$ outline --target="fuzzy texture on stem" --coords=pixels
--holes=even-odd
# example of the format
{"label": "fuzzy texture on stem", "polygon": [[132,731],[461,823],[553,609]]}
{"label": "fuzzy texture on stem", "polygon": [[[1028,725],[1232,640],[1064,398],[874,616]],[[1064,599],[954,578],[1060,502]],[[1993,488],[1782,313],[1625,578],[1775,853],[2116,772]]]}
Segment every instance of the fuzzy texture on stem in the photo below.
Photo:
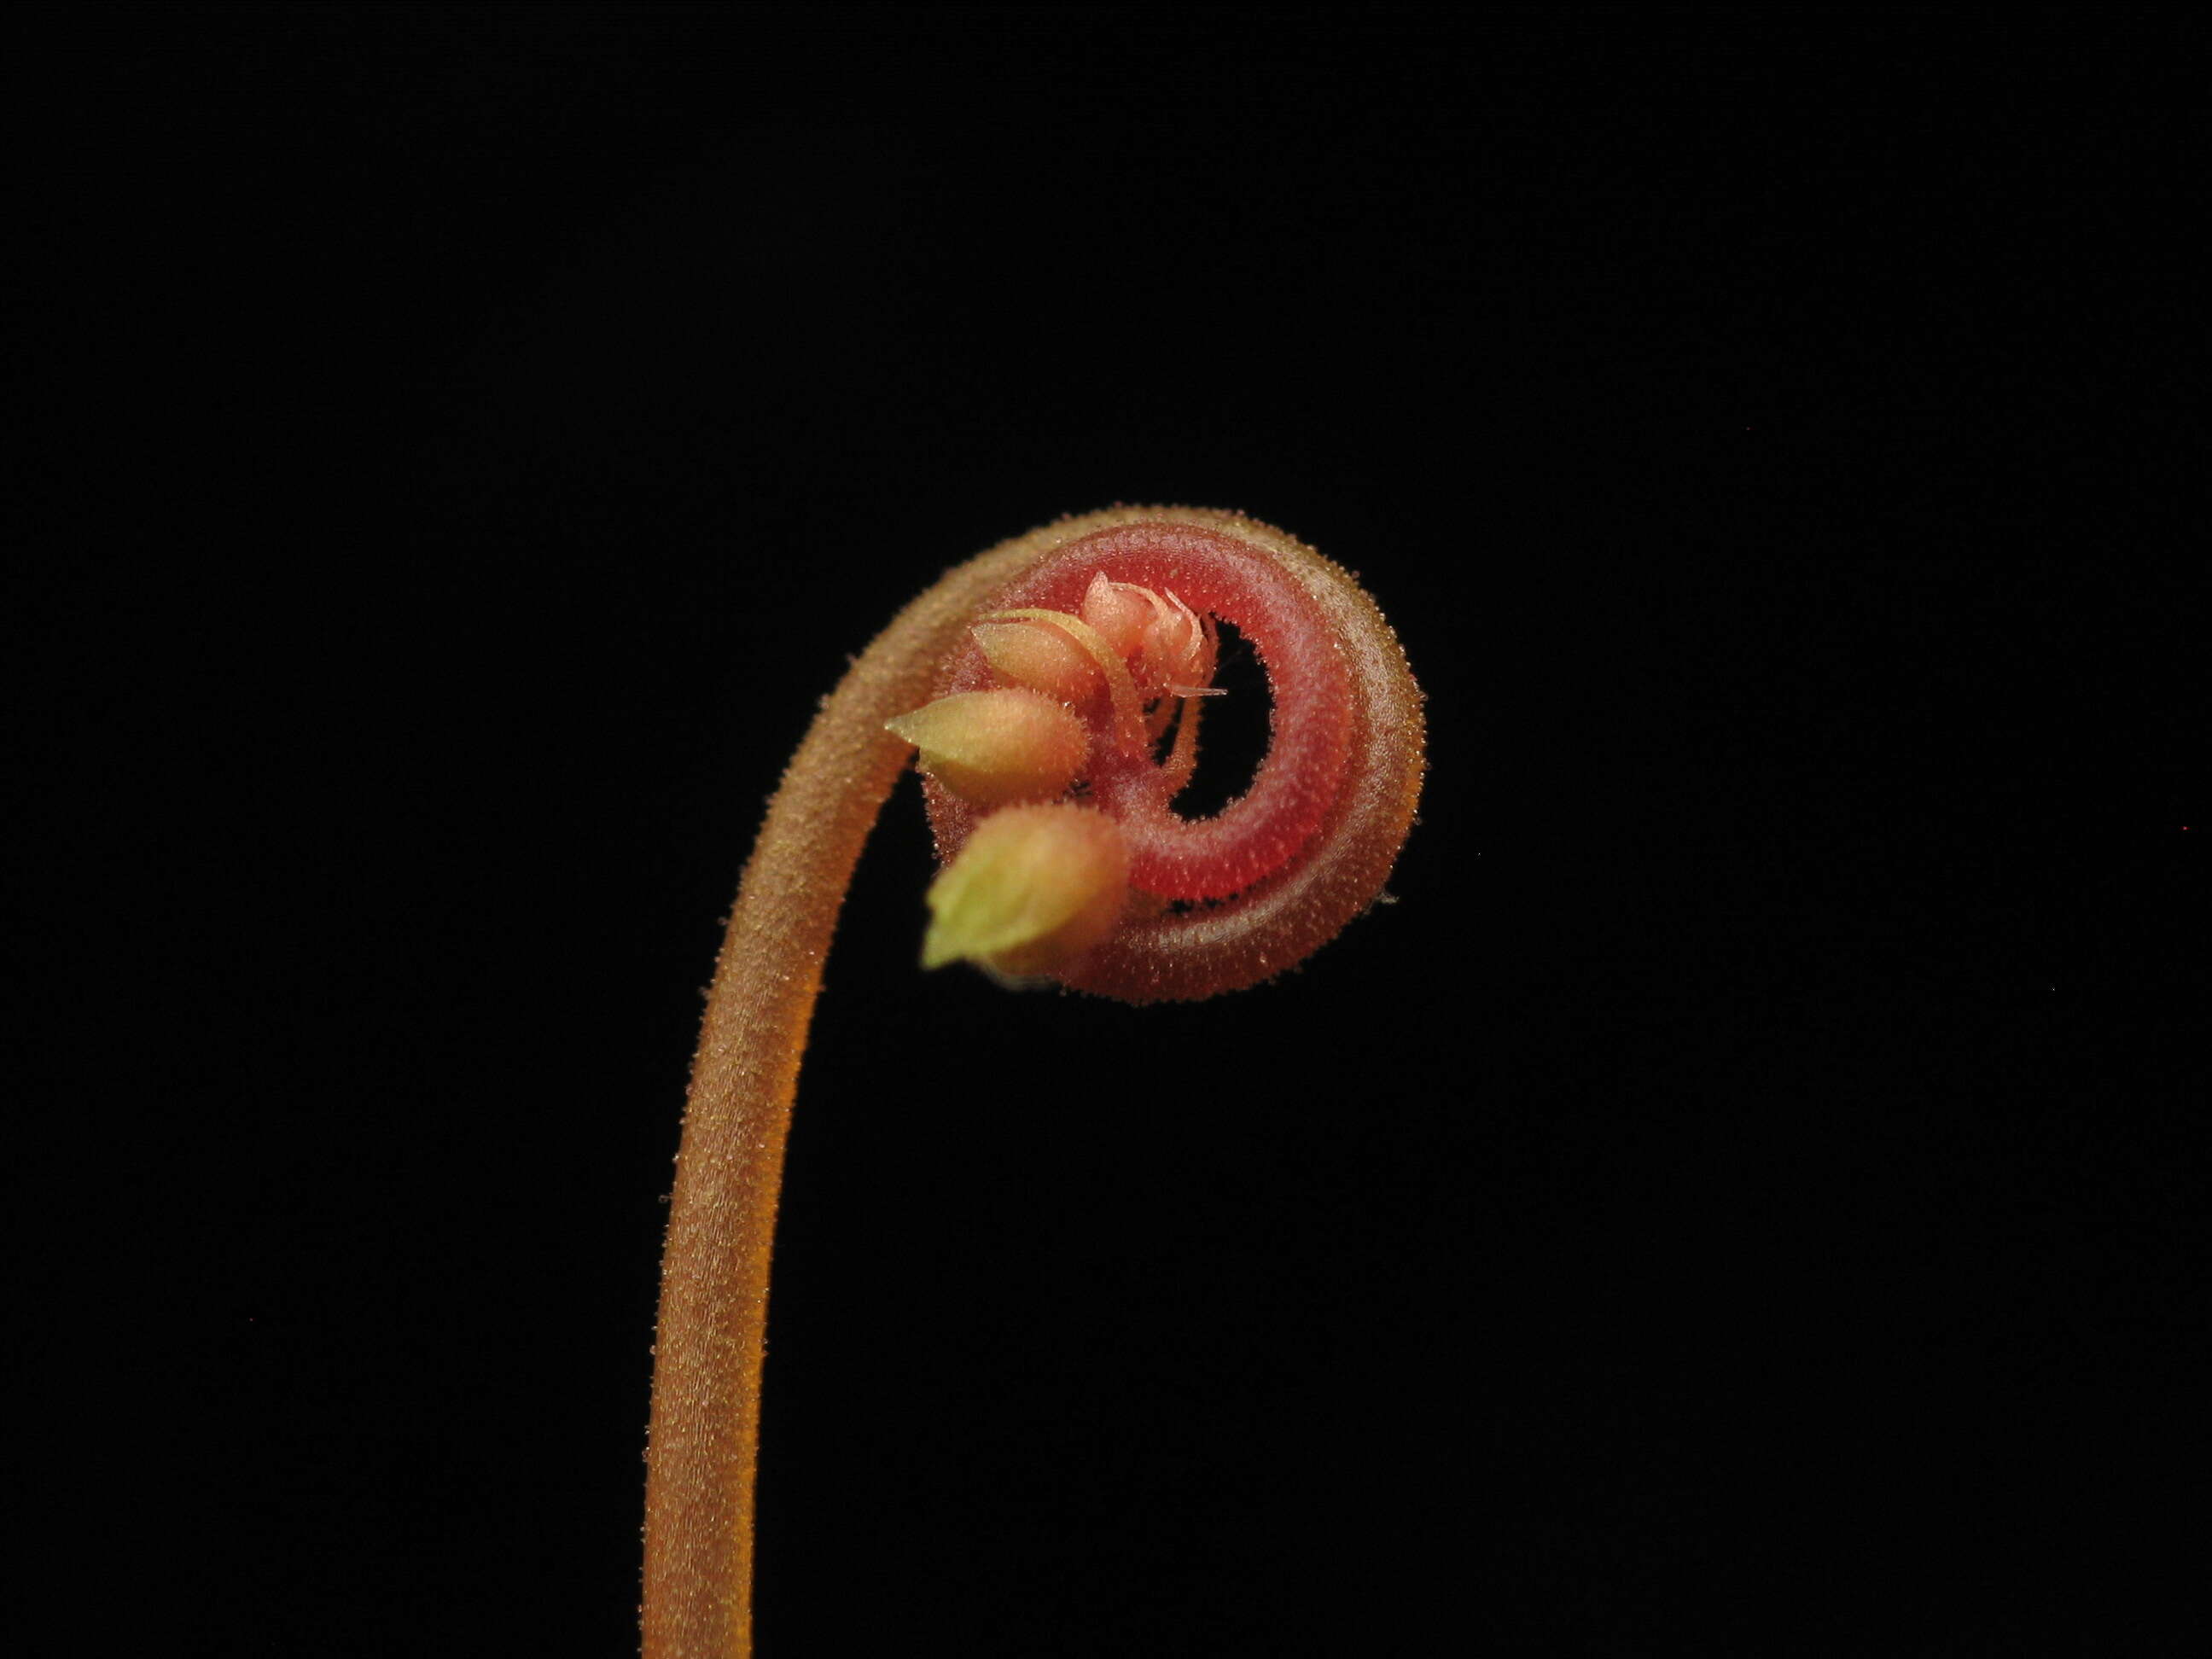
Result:
{"label": "fuzzy texture on stem", "polygon": [[[865,838],[911,750],[884,724],[946,691],[981,688],[988,667],[970,628],[988,616],[1035,606],[1073,611],[1099,570],[1121,582],[1155,582],[1247,630],[1268,665],[1276,706],[1271,752],[1247,798],[1206,825],[1186,825],[1132,764],[1099,777],[1128,836],[1140,884],[1163,894],[1234,895],[1218,907],[1133,917],[1058,976],[1077,988],[1134,1000],[1202,996],[1266,978],[1298,962],[1374,900],[1412,818],[1422,766],[1419,701],[1393,635],[1352,578],[1290,537],[1238,514],[1183,508],[1117,508],[1045,526],[958,566],[893,619],[823,705],[775,795],[743,878],[717,965],[695,1062],[665,1243],[649,1442],[642,1631],[646,1659],[729,1659],[750,1654],[752,1516],[769,1257],[783,1155],[801,1054],[837,914]],[[971,824],[957,805],[938,815],[940,845],[963,842]]]}

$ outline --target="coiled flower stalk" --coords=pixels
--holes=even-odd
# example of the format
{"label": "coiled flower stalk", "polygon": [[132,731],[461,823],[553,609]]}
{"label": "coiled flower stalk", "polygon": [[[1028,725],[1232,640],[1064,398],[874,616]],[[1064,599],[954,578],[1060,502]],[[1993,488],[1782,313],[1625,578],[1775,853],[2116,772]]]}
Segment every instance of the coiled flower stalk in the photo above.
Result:
{"label": "coiled flower stalk", "polygon": [[[897,616],[827,700],[784,775],[743,878],[719,961],[695,1063],[665,1247],[649,1444],[642,1624],[647,1659],[730,1659],[750,1653],[753,1499],[769,1256],[789,1113],[824,957],[860,849],[898,773],[918,751],[943,870],[930,894],[924,965],[970,959],[1003,979],[1048,981],[1131,1002],[1199,999],[1258,983],[1301,962],[1376,900],[1413,818],[1424,767],[1421,698],[1383,617],[1349,574],[1285,533],[1236,514],[1190,508],[1116,508],[1048,525],[958,566]],[[1212,817],[1184,819],[1172,805],[1200,763],[1200,713],[1212,695],[1219,622],[1233,624],[1260,655],[1272,696],[1269,744],[1248,792]]]}

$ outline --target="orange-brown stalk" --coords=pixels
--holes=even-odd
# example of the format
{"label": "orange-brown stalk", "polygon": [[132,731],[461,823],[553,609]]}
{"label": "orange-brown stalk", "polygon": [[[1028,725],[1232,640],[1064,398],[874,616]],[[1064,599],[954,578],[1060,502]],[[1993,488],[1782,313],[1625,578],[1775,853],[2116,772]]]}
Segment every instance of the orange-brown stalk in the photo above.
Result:
{"label": "orange-brown stalk", "polygon": [[[1238,891],[1202,908],[1133,903],[1121,932],[1065,966],[1066,983],[1134,1000],[1197,996],[1255,982],[1295,964],[1375,900],[1411,821],[1423,765],[1420,700],[1383,618],[1349,574],[1283,533],[1237,514],[1186,508],[1119,508],[1057,522],[1001,545],[952,570],[892,620],[824,703],[783,777],[742,879],[710,994],[684,1121],[665,1255],[649,1439],[642,1624],[646,1659],[732,1659],[750,1653],[753,1500],[769,1260],[781,1171],[800,1059],[837,913],[866,835],[913,749],[884,724],[921,707],[955,678],[980,679],[969,630],[986,617],[1067,590],[1100,549],[1108,577],[1165,579],[1195,559],[1208,614],[1238,621],[1240,562],[1265,595],[1255,604],[1286,660],[1310,661],[1332,706],[1310,716],[1284,714],[1319,700],[1307,685],[1285,686],[1263,637],[1278,714],[1270,754],[1289,747],[1346,757],[1336,779],[1264,762],[1234,838]],[[1145,855],[1171,863],[1181,824],[1164,805],[1173,787],[1146,785],[1137,769],[1151,763],[1119,752],[1109,758]],[[1304,825],[1294,834],[1252,834],[1268,798],[1294,798]],[[1116,715],[1102,696],[1092,714],[1104,757]],[[969,823],[956,809],[940,839],[963,841]],[[1186,741],[1165,775],[1187,773]]]}

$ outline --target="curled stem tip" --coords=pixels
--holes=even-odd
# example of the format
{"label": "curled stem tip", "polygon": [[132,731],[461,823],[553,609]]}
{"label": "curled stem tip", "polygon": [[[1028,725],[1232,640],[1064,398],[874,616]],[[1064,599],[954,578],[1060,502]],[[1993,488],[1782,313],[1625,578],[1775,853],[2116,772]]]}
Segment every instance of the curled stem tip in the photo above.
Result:
{"label": "curled stem tip", "polygon": [[[1285,533],[1236,514],[1171,507],[1112,509],[1043,526],[957,567],[895,617],[825,702],[773,799],[729,921],[696,1059],[666,1237],[649,1443],[642,1631],[646,1659],[735,1659],[750,1652],[753,1494],[769,1254],[791,1102],[830,939],[863,841],[900,771],[918,750],[943,871],[931,893],[926,962],[962,959],[1132,1001],[1200,998],[1262,981],[1304,959],[1376,899],[1412,821],[1423,769],[1421,699],[1382,616],[1348,574]],[[1184,819],[1170,804],[1200,762],[1196,712],[1212,688],[1219,623],[1234,624],[1264,663],[1272,701],[1269,746],[1247,793],[1212,818]]]}
{"label": "curled stem tip", "polygon": [[[979,878],[962,866],[963,848],[1003,800],[1079,802],[1116,824],[1128,852],[1128,895],[1115,927],[1042,969],[1073,988],[1136,1001],[1202,997],[1265,980],[1302,960],[1376,900],[1413,817],[1423,765],[1421,700],[1383,617],[1347,573],[1283,533],[1233,514],[1166,509],[1152,514],[1123,511],[1069,522],[996,594],[936,674],[934,701],[890,724],[900,736],[978,696],[1023,692],[1054,702],[1075,727],[1058,723],[1054,777],[1079,726],[1084,752],[1055,793],[1042,790],[1039,771],[1009,758],[1000,772],[948,765],[921,742],[930,811],[945,872],[940,878],[973,905]],[[1220,623],[1232,623],[1258,650],[1273,700],[1269,745],[1248,793],[1212,818],[1183,818],[1170,805],[1200,763],[1198,708],[1212,696]],[[991,884],[1004,884],[1014,866],[1000,860]],[[1022,866],[1049,880],[1042,860]]]}

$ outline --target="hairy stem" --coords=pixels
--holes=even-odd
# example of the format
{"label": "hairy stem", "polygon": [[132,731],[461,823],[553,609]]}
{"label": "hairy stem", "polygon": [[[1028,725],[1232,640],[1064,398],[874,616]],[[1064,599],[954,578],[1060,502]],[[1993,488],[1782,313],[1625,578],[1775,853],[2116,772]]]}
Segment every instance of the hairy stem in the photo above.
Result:
{"label": "hairy stem", "polygon": [[[866,836],[911,750],[884,723],[924,703],[985,607],[1075,539],[1139,526],[1224,541],[1306,585],[1358,592],[1346,576],[1287,538],[1231,514],[1157,508],[1113,510],[1049,525],[957,567],[892,620],[824,702],[773,798],[727,927],[696,1058],[665,1244],[649,1440],[642,1625],[646,1659],[729,1659],[749,1654],[753,1504],[769,1260],[782,1160],[800,1059],[838,910]],[[1295,880],[1276,897],[1258,894],[1259,905],[1329,915],[1328,933],[1374,896],[1410,816],[1421,769],[1418,699],[1378,614],[1365,607],[1396,665],[1388,692],[1400,706],[1387,721],[1360,716],[1364,731],[1401,723],[1382,786],[1398,826],[1364,895],[1322,904]],[[1132,989],[1103,986],[1109,995],[1206,995],[1210,989],[1164,978],[1148,966]],[[1260,961],[1268,972],[1291,964],[1319,940],[1301,941]],[[1237,958],[1242,983],[1252,982],[1248,946]]]}

